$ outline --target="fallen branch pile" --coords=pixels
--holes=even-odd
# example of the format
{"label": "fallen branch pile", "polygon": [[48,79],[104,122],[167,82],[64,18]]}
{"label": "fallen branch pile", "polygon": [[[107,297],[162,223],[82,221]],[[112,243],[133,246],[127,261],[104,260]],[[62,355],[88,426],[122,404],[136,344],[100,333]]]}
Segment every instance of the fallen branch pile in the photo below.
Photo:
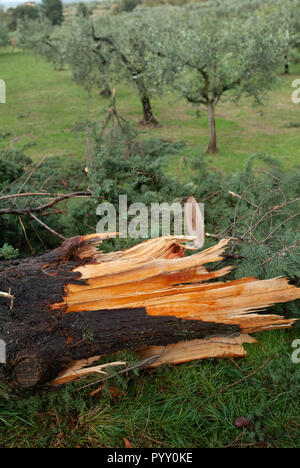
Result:
{"label": "fallen branch pile", "polygon": [[0,339],[6,343],[7,362],[2,366],[6,381],[16,388],[31,388],[53,381],[58,385],[91,372],[101,372],[103,367],[94,365],[100,356],[126,349],[137,350],[140,359],[155,367],[165,363],[178,363],[209,357],[242,356],[246,354],[241,344],[255,342],[249,333],[276,328],[290,327],[294,321],[276,315],[256,312],[277,303],[290,301],[300,298],[300,289],[290,285],[284,277],[261,281],[251,277],[233,281],[215,281],[230,272],[231,267],[210,271],[206,265],[220,260],[228,241],[222,240],[216,246],[184,258],[185,248],[184,243],[192,238],[176,237],[165,237],[144,242],[128,250],[104,254],[96,248],[107,235],[96,234],[89,236],[70,238],[61,247],[42,256],[0,264],[0,306]]}

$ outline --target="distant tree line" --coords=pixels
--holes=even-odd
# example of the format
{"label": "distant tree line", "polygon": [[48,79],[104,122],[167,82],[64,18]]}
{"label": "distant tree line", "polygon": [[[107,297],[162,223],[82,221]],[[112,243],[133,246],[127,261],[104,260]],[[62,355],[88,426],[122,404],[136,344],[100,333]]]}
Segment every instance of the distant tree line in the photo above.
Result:
{"label": "distant tree line", "polygon": [[152,107],[152,97],[171,91],[208,115],[209,133],[208,153],[217,153],[216,107],[221,100],[228,99],[236,103],[243,96],[251,98],[254,105],[262,105],[269,91],[275,87],[281,70],[288,72],[291,53],[300,46],[299,33],[299,3],[295,0],[287,0],[284,5],[278,0],[256,0],[250,3],[246,0],[209,1],[182,7],[163,6],[152,8],[137,6],[132,11],[119,14],[100,14],[94,18],[90,18],[85,4],[79,3],[76,14],[72,19],[61,24],[61,16],[52,16],[52,3],[61,0],[44,0],[43,7],[48,14],[38,18],[23,17],[19,21],[19,34],[20,44],[24,49],[44,57],[54,63],[56,69],[61,69],[65,63],[70,67],[74,80],[88,91],[97,88],[101,94],[109,95],[118,82],[127,82],[130,88],[137,91],[142,107],[141,123],[156,125],[158,121]]}
{"label": "distant tree line", "polygon": [[7,31],[13,32],[17,30],[19,20],[27,21],[25,20],[38,20],[42,17],[46,18],[50,21],[52,25],[60,25],[64,21],[63,10],[63,4],[61,0],[42,0],[42,4],[31,5],[21,4],[14,8],[9,8],[5,12],[3,8],[0,8],[0,26],[4,30],[4,26]]}

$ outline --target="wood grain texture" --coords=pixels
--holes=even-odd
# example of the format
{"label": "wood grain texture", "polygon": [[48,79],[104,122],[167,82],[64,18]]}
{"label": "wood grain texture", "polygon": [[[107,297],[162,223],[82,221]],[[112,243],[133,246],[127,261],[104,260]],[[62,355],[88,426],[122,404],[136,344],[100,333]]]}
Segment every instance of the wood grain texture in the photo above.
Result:
{"label": "wood grain texture", "polygon": [[[0,296],[0,336],[7,344],[7,364],[2,367],[6,380],[17,388],[32,388],[51,381],[71,366],[74,361],[84,360],[126,349],[140,350],[141,356],[150,353],[162,346],[167,346],[166,351],[155,365],[166,362],[181,362],[208,357],[235,356],[245,355],[242,343],[251,340],[247,334],[272,328],[290,327],[295,321],[265,312],[266,308],[274,304],[300,298],[300,290],[290,284],[283,278],[260,280],[251,277],[228,282],[225,278],[232,267],[208,269],[207,265],[221,260],[228,241],[224,240],[210,248],[185,257],[184,243],[192,241],[191,237],[164,237],[143,242],[132,248],[124,251],[105,254],[98,250],[98,244],[111,235],[94,235],[70,238],[59,248],[40,257],[0,263],[0,291],[6,293]],[[82,372],[76,372],[80,376],[88,374],[88,367]]]}

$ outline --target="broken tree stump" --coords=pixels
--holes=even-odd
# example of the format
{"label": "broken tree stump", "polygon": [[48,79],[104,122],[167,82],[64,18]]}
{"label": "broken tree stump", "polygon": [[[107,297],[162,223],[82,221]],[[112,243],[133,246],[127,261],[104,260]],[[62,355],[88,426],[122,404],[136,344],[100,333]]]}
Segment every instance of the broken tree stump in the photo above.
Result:
{"label": "broken tree stump", "polygon": [[[168,362],[178,363],[207,357],[240,356],[246,355],[242,343],[255,341],[248,333],[275,328],[290,327],[294,321],[275,315],[256,312],[277,303],[289,301],[300,298],[300,290],[290,284],[283,278],[264,280],[249,278],[233,281],[213,281],[226,275],[232,267],[209,271],[205,264],[219,261],[228,241],[223,240],[213,247],[186,257],[184,243],[192,238],[170,236],[146,241],[126,251],[104,254],[96,248],[108,236],[97,234],[69,239],[59,248],[39,257],[0,263],[0,309],[0,339],[6,343],[6,363],[0,365],[6,382],[16,389],[33,388],[54,381],[61,383],[74,379],[73,366],[77,371],[95,361],[100,356],[126,349],[136,350],[142,359],[161,353],[162,346],[166,346],[165,352],[151,365],[155,366]],[[84,371],[77,374],[83,376]]]}

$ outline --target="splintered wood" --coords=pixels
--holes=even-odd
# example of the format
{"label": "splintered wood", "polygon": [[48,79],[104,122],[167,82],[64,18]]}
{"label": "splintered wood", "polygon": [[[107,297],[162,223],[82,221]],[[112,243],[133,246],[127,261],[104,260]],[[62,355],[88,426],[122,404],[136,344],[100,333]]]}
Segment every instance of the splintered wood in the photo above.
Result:
{"label": "splintered wood", "polygon": [[62,303],[52,305],[53,308],[64,306],[66,313],[97,310],[145,307],[148,315],[155,316],[166,316],[171,315],[179,318],[237,325],[246,333],[260,331],[269,328],[281,328],[291,326],[294,321],[276,315],[258,314],[254,312],[280,302],[286,302],[300,297],[300,290],[291,285],[283,278],[260,280],[250,277],[239,280],[223,282],[207,282],[222,277],[231,271],[231,266],[214,271],[208,271],[203,265],[221,260],[228,240],[222,240],[219,244],[194,255],[183,257],[184,251],[183,242],[190,239],[183,238],[165,237],[144,242],[130,249],[121,252],[106,254],[96,253],[99,263],[80,266],[74,270],[86,281],[85,285],[68,284],[65,288],[65,294]]}
{"label": "splintered wood", "polygon": [[[183,321],[200,321],[208,325],[206,336],[200,339],[189,339],[192,335],[187,334],[187,339],[170,343],[165,347],[157,345],[140,347],[136,352],[141,360],[157,355],[161,355],[150,367],[156,367],[162,364],[170,363],[177,364],[197,359],[236,356],[242,357],[247,355],[242,343],[252,343],[256,340],[247,334],[269,329],[290,327],[295,321],[276,315],[257,312],[277,303],[291,301],[300,297],[300,290],[289,284],[287,280],[281,277],[268,280],[258,280],[252,277],[231,281],[211,281],[223,277],[231,271],[231,266],[212,271],[208,270],[205,265],[220,261],[228,240],[221,240],[217,245],[184,258],[185,248],[184,243],[193,239],[184,237],[164,237],[147,241],[125,251],[106,254],[96,251],[97,235],[88,237],[78,253],[79,258],[93,257],[96,263],[79,266],[74,271],[80,274],[80,278],[85,280],[85,284],[69,284],[65,286],[63,302],[51,305],[52,309],[63,308],[65,314],[104,310],[111,311],[111,318],[114,310],[145,308],[147,316],[160,318],[165,317],[175,317]],[[236,328],[228,334],[226,330],[216,335],[213,331],[213,324],[232,325]],[[75,361],[64,373],[64,382],[74,377]],[[94,368],[90,368],[91,374],[98,371]],[[88,369],[85,365],[84,373],[88,374]],[[59,383],[60,378],[53,383]],[[208,330],[210,325],[212,333]]]}
{"label": "splintered wood", "polygon": [[[6,345],[6,361],[2,375],[5,381],[18,390],[39,387],[50,382],[60,384],[94,373],[105,377],[109,367],[100,362],[98,357],[124,350],[135,351],[142,365],[154,367],[166,363],[181,363],[196,359],[246,355],[242,343],[253,343],[249,333],[271,329],[290,327],[295,321],[264,311],[271,305],[300,298],[300,290],[290,284],[283,278],[260,280],[250,277],[232,281],[224,279],[233,267],[217,267],[213,272],[211,265],[222,260],[228,240],[223,240],[213,247],[185,256],[186,249],[192,250],[193,237],[171,236],[148,240],[127,250],[105,254],[98,250],[99,243],[115,234],[95,234],[68,239],[58,248],[41,256],[0,263],[0,338]],[[126,372],[128,364],[114,360],[108,366],[126,366],[121,372]]]}

